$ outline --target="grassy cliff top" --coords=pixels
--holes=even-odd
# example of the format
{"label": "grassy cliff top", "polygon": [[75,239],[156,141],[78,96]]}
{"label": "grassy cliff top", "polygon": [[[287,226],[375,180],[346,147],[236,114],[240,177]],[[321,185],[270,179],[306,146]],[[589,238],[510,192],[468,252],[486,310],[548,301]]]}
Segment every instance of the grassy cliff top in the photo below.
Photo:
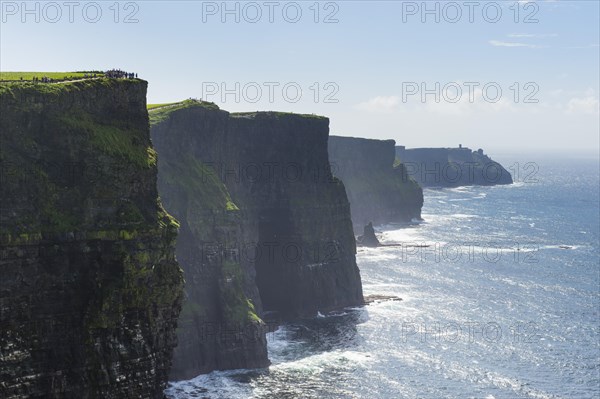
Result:
{"label": "grassy cliff top", "polygon": [[157,104],[148,104],[147,108],[149,112],[150,124],[153,125],[160,123],[167,119],[172,112],[188,108],[202,108],[217,111],[221,109],[214,103],[193,99],[188,99],[180,102]]}
{"label": "grassy cliff top", "polygon": [[27,81],[0,81],[0,95],[10,94],[16,92],[26,92],[45,94],[58,94],[73,91],[77,91],[82,90],[100,85],[108,87],[124,82],[127,84],[134,84],[147,83],[143,80],[139,79],[114,79],[101,77],[99,78],[94,78],[60,81],[51,83],[47,83]]}
{"label": "grassy cliff top", "polygon": [[238,112],[229,114],[233,117],[246,118],[264,117],[268,117],[278,119],[284,117],[290,117],[288,116],[296,117],[313,119],[324,120],[328,119],[327,117],[314,114],[302,114],[289,112],[267,111],[256,111],[252,112]]}
{"label": "grassy cliff top", "polygon": [[98,76],[102,76],[105,74],[100,71],[76,71],[74,72],[0,72],[0,82],[9,81],[32,81],[34,77],[40,78],[44,77],[51,78],[51,79],[64,81],[65,80],[84,79],[86,74],[95,74]]}
{"label": "grassy cliff top", "polygon": [[[211,110],[221,110],[215,103],[192,99],[188,99],[183,101],[178,102],[155,104],[148,104],[147,107],[149,113],[151,125],[157,124],[167,119],[172,112],[188,108],[199,107]],[[238,112],[228,114],[232,117],[253,119],[258,117],[261,118],[267,118],[278,119],[286,117],[292,117],[313,119],[320,120],[327,120],[327,117],[313,114],[302,114],[286,112],[266,111],[252,111],[250,112]]]}
{"label": "grassy cliff top", "polygon": [[331,141],[336,140],[340,142],[368,144],[372,144],[389,145],[395,146],[396,143],[394,139],[381,139],[369,138],[349,136],[345,136],[329,135]]}
{"label": "grassy cliff top", "polygon": [[209,109],[213,109],[218,110],[219,108],[217,105],[211,102],[204,101],[190,98],[190,99],[185,100],[177,102],[166,103],[154,104],[148,104],[147,107],[148,111],[157,111],[165,108],[171,110],[171,108],[179,109],[193,107],[203,107]]}
{"label": "grassy cliff top", "polygon": [[154,110],[160,108],[168,107],[177,105],[183,103],[181,102],[173,102],[171,103],[150,104],[147,104],[147,110],[149,111]]}

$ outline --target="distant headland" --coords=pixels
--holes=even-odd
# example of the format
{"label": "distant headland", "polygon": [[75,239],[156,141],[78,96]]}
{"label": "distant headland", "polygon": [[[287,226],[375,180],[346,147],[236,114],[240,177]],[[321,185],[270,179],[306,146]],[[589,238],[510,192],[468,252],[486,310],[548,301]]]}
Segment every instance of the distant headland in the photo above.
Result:
{"label": "distant headland", "polygon": [[404,164],[407,177],[415,180],[423,187],[452,187],[474,185],[486,185],[513,184],[512,175],[500,164],[494,161],[480,149],[474,151],[460,144],[454,148],[416,148],[408,149],[404,146],[396,146],[396,154],[397,162]]}

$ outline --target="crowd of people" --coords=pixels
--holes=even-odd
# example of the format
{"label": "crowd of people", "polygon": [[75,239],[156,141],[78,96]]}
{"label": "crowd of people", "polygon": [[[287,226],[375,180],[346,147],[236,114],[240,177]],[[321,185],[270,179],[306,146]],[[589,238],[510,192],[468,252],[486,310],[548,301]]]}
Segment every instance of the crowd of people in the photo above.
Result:
{"label": "crowd of people", "polygon": [[105,77],[110,78],[119,78],[132,79],[137,78],[137,73],[130,72],[126,72],[118,69],[113,69],[105,72]]}
{"label": "crowd of people", "polygon": [[[130,72],[126,72],[119,69],[111,69],[104,72],[104,77],[118,79],[118,78],[127,79],[134,79],[138,77],[137,73]],[[34,76],[31,80],[35,83],[51,83],[60,82],[62,79],[56,79],[45,76],[41,77]],[[90,79],[95,78],[102,77],[102,74],[95,73],[89,72],[91,73],[84,73],[83,79]],[[74,80],[81,79],[81,77],[77,78],[72,76],[65,76],[61,81]],[[20,77],[20,80],[23,81],[23,77]]]}
{"label": "crowd of people", "polygon": [[[45,76],[41,78],[35,76],[32,78],[33,82],[51,83],[54,82],[54,79],[50,78]],[[23,80],[23,78],[20,79]]]}

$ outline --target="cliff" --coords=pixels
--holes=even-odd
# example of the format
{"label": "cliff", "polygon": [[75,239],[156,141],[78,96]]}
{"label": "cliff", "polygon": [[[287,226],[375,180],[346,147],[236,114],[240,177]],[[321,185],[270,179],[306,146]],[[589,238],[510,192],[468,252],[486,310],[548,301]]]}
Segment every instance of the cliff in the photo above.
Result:
{"label": "cliff", "polygon": [[488,185],[513,184],[512,175],[501,165],[494,161],[481,150],[473,151],[467,147],[449,148],[421,148],[407,149],[403,146],[397,146],[396,151],[396,156],[406,167],[408,176],[412,177],[424,187],[453,187],[471,185]]}
{"label": "cliff", "polygon": [[154,144],[160,153],[158,187],[166,208],[182,222],[176,249],[177,257],[184,270],[186,283],[185,289],[186,295],[178,329],[178,345],[175,350],[171,379],[186,379],[217,369],[255,368],[268,366],[265,333],[265,325],[259,317],[260,301],[254,281],[254,268],[249,262],[249,255],[240,251],[239,246],[248,240],[247,219],[231,199],[228,189],[204,161],[225,146],[224,127],[228,114],[215,108],[203,109],[205,103],[188,102],[152,112],[152,136]]}
{"label": "cliff", "polygon": [[[182,226],[176,252],[185,272],[187,297],[179,333],[180,345],[175,351],[173,378],[184,378],[214,369],[261,367],[268,364],[264,335],[265,327],[260,317],[269,310],[285,318],[313,316],[317,313],[363,303],[360,275],[355,260],[355,248],[348,203],[343,184],[332,176],[327,157],[328,119],[309,115],[266,113],[230,114],[209,103],[187,101],[181,104],[151,111],[152,137],[159,154],[159,191],[167,209],[181,220]],[[224,330],[236,332],[230,340],[223,341]]]}
{"label": "cliff", "polygon": [[329,156],[333,173],[344,182],[351,206],[351,211],[354,228],[357,233],[363,231],[363,227],[369,223],[378,224],[393,222],[408,222],[414,219],[420,219],[423,202],[423,195],[422,190],[416,182],[407,176],[403,165],[395,163],[395,140],[380,140],[346,137],[330,136],[328,146]]}
{"label": "cliff", "polygon": [[0,398],[115,398],[132,397],[161,398],[169,369],[183,287],[182,272],[174,258],[177,223],[162,209],[156,189],[156,156],[150,142],[145,98],[147,85],[145,81],[99,79],[59,84],[39,84],[21,83],[0,86],[0,160],[1,164],[0,271]]}

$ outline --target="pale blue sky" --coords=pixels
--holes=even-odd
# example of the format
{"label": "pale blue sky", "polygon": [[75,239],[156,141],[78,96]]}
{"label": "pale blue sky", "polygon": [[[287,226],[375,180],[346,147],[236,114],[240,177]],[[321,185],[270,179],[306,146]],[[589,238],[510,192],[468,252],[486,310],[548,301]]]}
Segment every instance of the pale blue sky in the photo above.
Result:
{"label": "pale blue sky", "polygon": [[[61,0],[56,2],[63,15],[59,18],[49,2],[27,3],[33,13],[24,15],[21,2],[2,1],[0,69],[7,71],[102,69],[116,67],[134,71],[149,82],[148,102],[153,103],[169,102],[191,97],[210,99],[228,111],[275,110],[322,114],[331,117],[331,134],[393,139],[408,146],[453,146],[459,143],[493,152],[514,149],[561,149],[599,151],[599,1],[472,2],[473,23],[465,2],[427,2],[428,9],[438,8],[439,23],[435,14],[422,15],[424,2],[343,1],[331,2],[272,2],[274,22],[269,22],[267,2],[228,2],[228,8],[239,7],[239,24],[232,13],[222,22],[222,2],[178,1],[140,1],[119,3],[118,23],[114,21],[114,1],[98,2],[103,13],[95,24],[85,20],[82,9],[86,6],[88,20],[95,19],[95,6],[86,1],[78,1],[70,24],[68,10]],[[411,87],[435,89],[436,81],[440,84],[440,103],[430,94],[421,102],[420,92],[409,96]],[[302,88],[302,95],[295,104],[281,92],[283,86],[292,82],[288,97],[295,97],[295,87]],[[221,100],[221,84],[234,91],[239,81],[239,103],[231,93]],[[137,23],[123,23],[124,17],[134,10]],[[476,84],[471,102],[465,81]],[[249,22],[255,15],[257,4],[263,15],[256,23]],[[275,85],[273,102],[269,101],[268,81]],[[502,96],[492,104],[496,86],[502,88]],[[291,23],[297,7],[303,12],[297,23]],[[487,101],[479,89],[491,83]],[[447,100],[456,99],[455,86],[464,91],[455,104]],[[331,94],[336,103],[324,102],[325,94]],[[262,95],[256,103],[256,85],[262,89]],[[207,89],[218,86],[219,92],[211,96]],[[522,102],[528,93],[537,103]],[[328,14],[338,22],[323,23]],[[318,85],[320,96],[317,102],[313,96]],[[520,95],[518,103],[513,96],[518,86]],[[532,23],[523,22],[529,14]],[[314,22],[316,8],[319,22]],[[498,8],[503,14],[496,18]]]}

